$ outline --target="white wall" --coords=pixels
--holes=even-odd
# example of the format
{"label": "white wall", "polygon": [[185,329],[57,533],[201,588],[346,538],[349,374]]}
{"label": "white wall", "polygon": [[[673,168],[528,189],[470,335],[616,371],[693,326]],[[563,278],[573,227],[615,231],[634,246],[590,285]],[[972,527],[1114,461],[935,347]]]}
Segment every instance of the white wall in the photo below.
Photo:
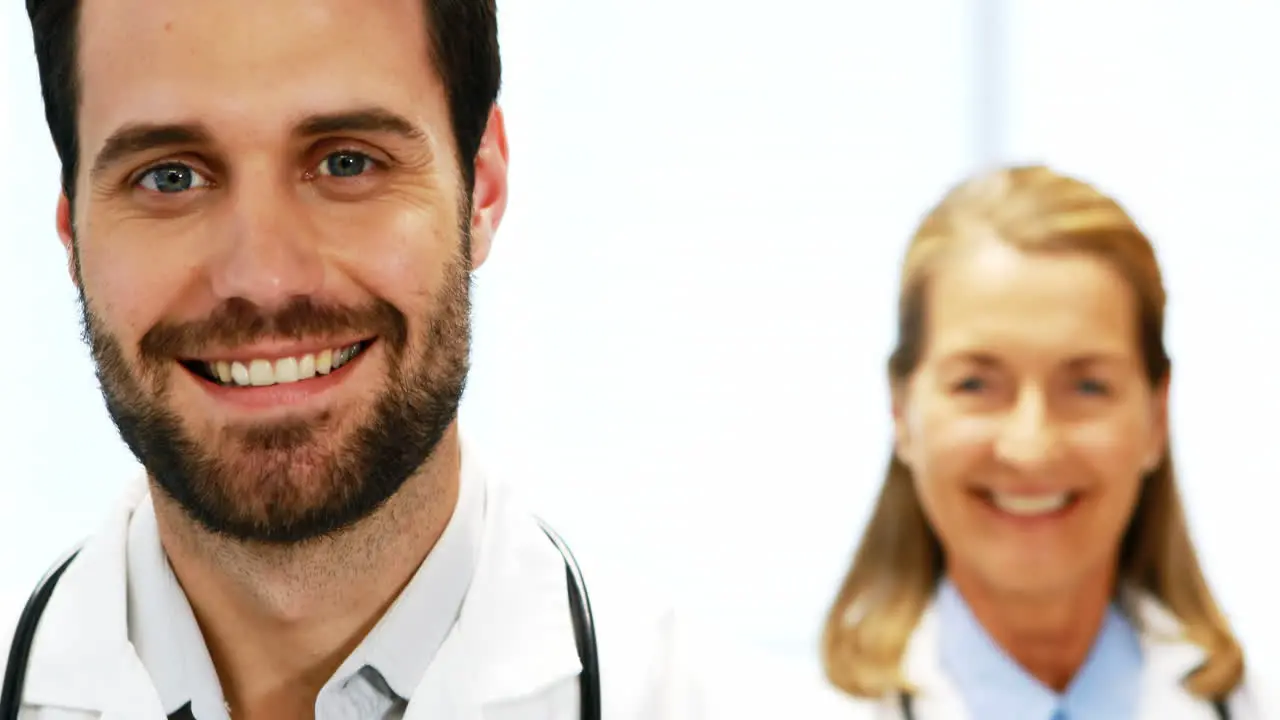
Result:
{"label": "white wall", "polygon": [[[1277,476],[1280,460],[1264,441],[1261,408],[1280,400],[1280,389],[1265,373],[1266,301],[1277,307],[1276,287],[1222,279],[1235,272],[1261,280],[1277,222],[1267,215],[1264,169],[1280,152],[1261,116],[1230,132],[1233,150],[1219,155],[1203,144],[1228,128],[1235,113],[1211,108],[1162,136],[1142,127],[1159,114],[1149,102],[1197,104],[1165,94],[1146,101],[1128,96],[1118,83],[1167,87],[1145,55],[1181,52],[1168,41],[1101,59],[1055,34],[1064,19],[1025,9],[1005,21],[1018,34],[1005,59],[1006,95],[974,82],[973,10],[949,0],[896,4],[811,0],[769,3],[734,0],[541,0],[502,4],[506,106],[512,151],[512,201],[493,256],[478,278],[474,372],[462,415],[468,432],[485,447],[487,465],[530,489],[588,567],[606,564],[651,578],[755,642],[815,664],[816,632],[876,490],[890,439],[882,365],[891,341],[897,261],[913,223],[949,184],[1003,146],[1010,156],[1044,156],[1116,187],[1155,232],[1168,266],[1175,303],[1172,332],[1178,365],[1178,427],[1195,525],[1213,574],[1240,626],[1257,639],[1278,635],[1264,612],[1265,582],[1239,559],[1255,549],[1242,518],[1261,523],[1263,502],[1245,502]],[[133,467],[99,401],[52,223],[58,167],[43,121],[26,20],[17,3],[6,4],[2,59],[11,65],[0,102],[12,115],[1,131],[10,173],[0,173],[0,325],[15,341],[0,359],[1,451],[10,468],[0,486],[0,597],[18,603],[53,556],[97,524]],[[1211,84],[1242,71],[1237,39],[1223,34],[1191,97],[1237,103]],[[1132,152],[1174,156],[1148,173]],[[1133,11],[1116,22],[1139,23],[1151,14]],[[1103,5],[1085,6],[1098,23]],[[1214,221],[1209,202],[1231,222]],[[1184,141],[1161,148],[1158,136]],[[1209,252],[1207,237],[1228,252]]]}

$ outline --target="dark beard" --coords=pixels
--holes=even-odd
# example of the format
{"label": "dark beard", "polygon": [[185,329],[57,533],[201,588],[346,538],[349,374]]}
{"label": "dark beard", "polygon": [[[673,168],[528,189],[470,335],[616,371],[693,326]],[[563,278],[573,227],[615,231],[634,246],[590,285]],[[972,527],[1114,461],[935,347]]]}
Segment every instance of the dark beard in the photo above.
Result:
{"label": "dark beard", "polygon": [[[360,309],[322,307],[302,299],[269,316],[244,301],[229,303],[205,321],[152,327],[139,343],[139,368],[131,369],[118,339],[110,333],[81,291],[84,338],[89,345],[108,410],[124,441],[161,491],[174,500],[194,521],[212,533],[237,540],[276,545],[294,544],[339,533],[374,513],[428,460],[456,417],[468,370],[470,338],[470,265],[465,238],[462,249],[446,269],[443,286],[415,344],[410,342],[407,318],[384,300]],[[346,433],[346,442],[325,444],[326,435],[344,420],[326,413],[310,420],[295,419],[251,426],[214,428],[206,436],[193,436],[166,402],[170,374],[187,371],[176,366],[176,357],[198,357],[201,345],[235,346],[258,339],[348,334],[354,332],[377,337],[389,366],[384,387],[363,424]]]}

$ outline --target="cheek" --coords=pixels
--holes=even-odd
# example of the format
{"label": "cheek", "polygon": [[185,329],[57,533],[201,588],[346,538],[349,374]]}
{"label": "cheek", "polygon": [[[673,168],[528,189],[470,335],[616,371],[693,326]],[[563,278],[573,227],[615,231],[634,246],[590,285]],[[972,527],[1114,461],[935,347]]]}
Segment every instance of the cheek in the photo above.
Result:
{"label": "cheek", "polygon": [[338,248],[339,262],[353,269],[353,273],[373,294],[385,298],[394,304],[416,307],[426,301],[443,282],[445,268],[462,250],[462,239],[454,212],[446,212],[440,207],[392,206],[376,203],[364,208],[363,212],[348,217],[349,222],[342,232],[365,237],[365,242],[330,245]]}
{"label": "cheek", "polygon": [[949,528],[963,524],[969,512],[967,495],[971,483],[981,480],[989,465],[992,437],[991,422],[978,418],[954,417],[937,413],[921,418],[916,430],[912,467],[917,489],[926,513],[940,536],[950,535]]}
{"label": "cheek", "polygon": [[1072,459],[1081,465],[1082,474],[1094,481],[1099,502],[1107,516],[1127,516],[1140,489],[1149,447],[1144,441],[1151,429],[1140,421],[1125,422],[1101,423],[1080,428],[1071,437]]}
{"label": "cheek", "polygon": [[922,414],[913,428],[913,468],[922,483],[931,490],[947,492],[963,489],[966,478],[972,479],[987,463],[992,449],[993,429],[991,421],[983,418],[959,416],[942,409]]}
{"label": "cheek", "polygon": [[1152,428],[1144,419],[1131,414],[1079,426],[1071,433],[1070,440],[1073,453],[1089,464],[1097,474],[1110,477],[1116,474],[1139,474],[1147,456]]}
{"label": "cheek", "polygon": [[125,345],[125,351],[132,354],[137,339],[165,318],[165,313],[179,307],[184,296],[190,295],[197,270],[188,254],[183,253],[180,243],[141,243],[135,233],[124,242],[115,242],[117,234],[98,232],[91,234],[85,231],[79,244],[80,267],[83,291],[93,311],[106,328]]}

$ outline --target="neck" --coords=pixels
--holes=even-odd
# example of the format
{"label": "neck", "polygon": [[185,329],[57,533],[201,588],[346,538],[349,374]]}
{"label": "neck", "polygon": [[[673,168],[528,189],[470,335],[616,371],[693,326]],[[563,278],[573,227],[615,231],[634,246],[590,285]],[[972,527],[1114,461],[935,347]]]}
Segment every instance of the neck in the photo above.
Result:
{"label": "neck", "polygon": [[1105,572],[1090,578],[1065,592],[1057,588],[1045,593],[1013,592],[993,587],[974,576],[963,572],[951,573],[951,580],[978,621],[995,642],[1025,670],[1046,686],[1058,692],[1064,692],[1086,661],[1100,631],[1111,603],[1115,569],[1108,567]]}
{"label": "neck", "polygon": [[457,501],[461,460],[455,428],[450,429],[425,465],[377,512],[342,534],[290,547],[249,545],[212,534],[196,525],[161,493],[154,493],[161,542],[198,621],[223,688],[224,696],[238,718],[263,717],[312,717],[318,692],[403,590],[436,543],[452,516]]}

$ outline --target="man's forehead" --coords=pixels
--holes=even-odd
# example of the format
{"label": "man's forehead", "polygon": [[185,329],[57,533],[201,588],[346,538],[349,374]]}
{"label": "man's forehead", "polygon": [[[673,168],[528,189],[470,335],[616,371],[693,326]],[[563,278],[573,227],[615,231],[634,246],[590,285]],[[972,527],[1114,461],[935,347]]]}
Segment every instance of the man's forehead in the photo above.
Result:
{"label": "man's forehead", "polygon": [[219,0],[215,2],[152,3],[145,0],[86,0],[80,28],[81,119],[87,145],[126,123],[231,123],[237,120],[279,130],[307,115],[357,107],[380,106],[404,111],[440,94],[439,79],[431,69],[423,22],[405,22],[422,14],[421,0]]}
{"label": "man's forehead", "polygon": [[[381,24],[383,29],[407,25],[413,19],[424,20],[424,0],[273,0],[267,3],[256,0],[221,0],[207,3],[188,0],[160,3],[143,0],[80,0],[80,31],[88,29],[97,35],[102,30],[177,33],[190,30],[235,31],[250,33],[265,29],[283,34],[300,31],[306,33],[333,28],[353,27],[363,24]],[[420,24],[411,28],[416,33],[423,29]]]}
{"label": "man's forehead", "polygon": [[100,81],[174,80],[244,82],[256,77],[273,80],[314,71],[333,71],[347,68],[354,74],[380,71],[413,69],[411,76],[421,76],[429,54],[421,0],[232,0],[156,3],[145,0],[85,0],[79,25],[80,70],[87,86]]}

